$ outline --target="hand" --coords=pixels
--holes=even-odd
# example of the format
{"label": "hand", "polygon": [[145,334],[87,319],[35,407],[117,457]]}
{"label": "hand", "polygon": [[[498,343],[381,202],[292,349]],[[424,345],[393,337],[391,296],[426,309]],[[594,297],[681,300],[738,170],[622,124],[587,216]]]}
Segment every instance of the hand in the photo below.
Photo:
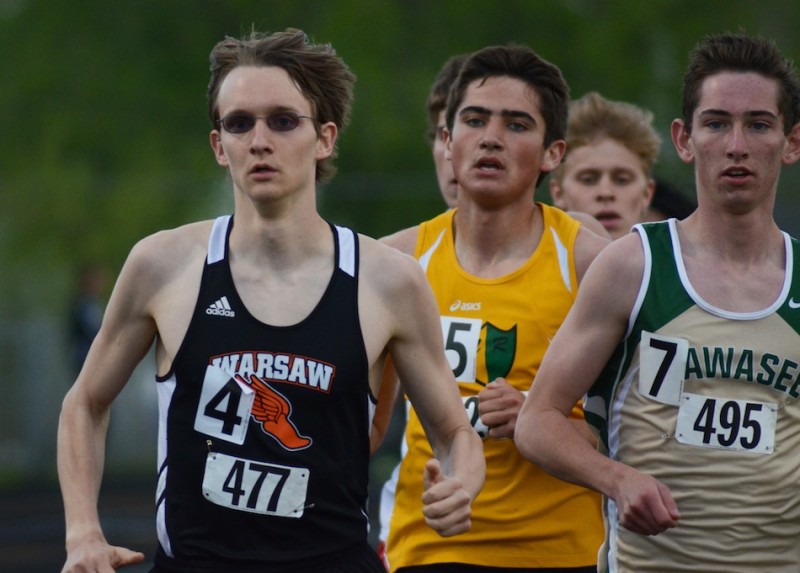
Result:
{"label": "hand", "polygon": [[446,476],[443,472],[439,460],[432,458],[426,464],[423,478],[424,490],[422,498],[423,506],[423,512],[427,524],[442,536],[447,537],[463,533],[471,528],[471,497],[464,487],[459,479]]}
{"label": "hand", "polygon": [[668,487],[651,476],[630,468],[630,472],[619,482],[614,498],[617,504],[619,521],[621,525],[632,532],[644,535],[656,535],[678,525],[680,513]]}
{"label": "hand", "polygon": [[479,412],[481,420],[489,429],[489,436],[493,438],[513,438],[517,418],[525,399],[524,394],[512,386],[504,378],[497,378],[486,386],[478,395],[479,401]]}
{"label": "hand", "polygon": [[384,567],[387,573],[390,571],[390,567],[388,561],[386,542],[386,540],[381,539],[378,543],[376,548],[376,552]]}
{"label": "hand", "polygon": [[143,553],[132,551],[127,548],[112,546],[103,540],[95,540],[75,546],[68,551],[67,560],[61,573],[111,573],[124,566],[137,564],[143,562],[145,557]]}

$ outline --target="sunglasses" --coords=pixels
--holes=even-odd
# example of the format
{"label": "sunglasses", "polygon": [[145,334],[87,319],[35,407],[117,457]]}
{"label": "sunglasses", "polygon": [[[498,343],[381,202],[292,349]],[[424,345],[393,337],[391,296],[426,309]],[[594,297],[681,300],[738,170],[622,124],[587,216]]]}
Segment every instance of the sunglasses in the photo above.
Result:
{"label": "sunglasses", "polygon": [[283,111],[281,112],[276,112],[266,116],[256,116],[252,114],[244,112],[235,112],[227,115],[217,120],[216,125],[233,134],[241,134],[246,133],[253,129],[258,119],[264,119],[269,129],[275,132],[285,132],[293,130],[298,127],[301,119],[314,119],[310,116],[300,115],[293,112]]}

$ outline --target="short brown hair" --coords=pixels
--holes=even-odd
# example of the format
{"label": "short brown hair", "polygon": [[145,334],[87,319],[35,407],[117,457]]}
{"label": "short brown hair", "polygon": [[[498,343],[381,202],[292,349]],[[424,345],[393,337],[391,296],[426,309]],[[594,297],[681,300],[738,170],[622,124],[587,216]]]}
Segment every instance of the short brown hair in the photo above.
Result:
{"label": "short brown hair", "polygon": [[[219,115],[217,104],[220,87],[224,79],[235,68],[241,66],[274,66],[284,69],[306,98],[310,101],[317,129],[320,124],[333,122],[341,133],[349,123],[355,77],[330,44],[313,44],[302,30],[290,28],[282,32],[265,34],[254,31],[247,37],[240,39],[227,37],[215,46],[210,55],[211,76],[207,91],[208,117],[215,128]],[[333,161],[337,154],[335,149],[329,157],[317,162],[316,169],[316,180],[322,182],[330,181],[336,171]]]}
{"label": "short brown hair", "polygon": [[457,77],[462,65],[467,58],[469,54],[463,54],[449,58],[444,64],[437,75],[432,85],[426,102],[426,106],[428,123],[428,129],[426,133],[426,138],[431,145],[436,138],[438,126],[438,121],[440,113],[446,109],[448,97],[451,88]]}
{"label": "short brown hair", "polygon": [[540,111],[545,121],[545,147],[555,141],[564,138],[566,127],[569,97],[569,88],[558,67],[542,58],[527,46],[509,45],[488,47],[472,54],[463,65],[448,99],[446,116],[448,128],[452,131],[454,124],[456,111],[463,101],[467,88],[473,81],[506,76],[523,81],[536,91],[540,101]]}
{"label": "short brown hair", "polygon": [[777,80],[779,84],[779,97],[778,106],[784,120],[784,133],[788,134],[792,128],[800,119],[800,83],[793,63],[784,56],[772,41],[739,33],[725,33],[704,37],[690,53],[689,64],[683,80],[683,118],[686,131],[691,134],[693,115],[699,102],[700,92],[704,80],[711,76],[724,72],[753,72],[768,78]]}
{"label": "short brown hair", "polygon": [[[569,98],[569,88],[559,68],[541,57],[528,46],[513,45],[488,47],[474,53],[465,61],[448,97],[446,112],[446,120],[448,128],[452,133],[458,108],[462,103],[468,86],[474,81],[497,77],[509,77],[524,82],[537,93],[539,109],[545,122],[544,146],[547,147],[555,141],[564,139],[566,128]],[[541,172],[536,183],[537,187],[548,173]]]}

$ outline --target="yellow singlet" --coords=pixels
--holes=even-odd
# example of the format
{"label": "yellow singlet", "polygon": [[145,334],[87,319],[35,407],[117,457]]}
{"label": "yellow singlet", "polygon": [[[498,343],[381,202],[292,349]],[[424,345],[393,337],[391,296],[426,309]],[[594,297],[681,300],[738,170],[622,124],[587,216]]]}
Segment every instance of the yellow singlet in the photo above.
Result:
{"label": "yellow singlet", "polygon": [[[548,475],[519,454],[512,440],[485,438],[483,442],[487,468],[485,485],[472,506],[472,528],[467,533],[444,539],[425,524],[421,506],[423,468],[432,453],[414,409],[410,409],[406,432],[408,451],[402,461],[388,543],[388,557],[393,571],[398,567],[450,562],[499,567],[577,567],[595,564],[603,536],[600,495]],[[485,432],[477,413],[477,394],[490,382],[500,376],[521,391],[529,390],[546,348],[574,302],[577,286],[573,248],[580,224],[556,208],[537,203],[544,218],[544,232],[534,253],[524,265],[504,277],[488,279],[471,276],[459,266],[454,252],[453,209],[421,225],[415,252],[435,293],[441,317],[446,353],[458,381],[467,412],[479,434]]]}

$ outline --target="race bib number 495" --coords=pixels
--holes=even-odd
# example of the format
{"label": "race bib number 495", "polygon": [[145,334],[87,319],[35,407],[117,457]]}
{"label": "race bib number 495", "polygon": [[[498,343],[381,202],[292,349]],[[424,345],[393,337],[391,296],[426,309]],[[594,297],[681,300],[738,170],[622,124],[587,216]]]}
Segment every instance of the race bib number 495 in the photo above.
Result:
{"label": "race bib number 495", "polygon": [[214,452],[210,452],[207,457],[202,489],[204,497],[215,504],[235,510],[283,517],[298,518],[302,516],[305,509],[309,476],[309,469],[264,463]]}
{"label": "race bib number 495", "polygon": [[677,424],[676,439],[682,443],[695,446],[726,449],[764,454],[770,454],[774,451],[777,408],[775,404],[744,400],[739,400],[705,396],[685,392],[681,398]]}

